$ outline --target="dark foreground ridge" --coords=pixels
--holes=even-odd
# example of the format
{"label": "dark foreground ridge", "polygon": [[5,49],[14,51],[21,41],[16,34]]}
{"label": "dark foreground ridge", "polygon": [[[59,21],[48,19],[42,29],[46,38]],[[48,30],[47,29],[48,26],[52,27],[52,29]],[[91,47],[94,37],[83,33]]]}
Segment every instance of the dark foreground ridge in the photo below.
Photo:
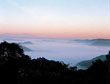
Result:
{"label": "dark foreground ridge", "polygon": [[1,84],[110,84],[110,53],[105,57],[107,57],[106,61],[96,60],[98,61],[94,62],[92,66],[86,70],[77,70],[77,67],[70,67],[67,65],[61,62],[56,61],[48,60],[44,58],[32,59],[27,55],[25,55],[23,49],[21,49],[20,45],[19,45],[15,43],[2,42],[1,44],[0,42],[0,80]]}

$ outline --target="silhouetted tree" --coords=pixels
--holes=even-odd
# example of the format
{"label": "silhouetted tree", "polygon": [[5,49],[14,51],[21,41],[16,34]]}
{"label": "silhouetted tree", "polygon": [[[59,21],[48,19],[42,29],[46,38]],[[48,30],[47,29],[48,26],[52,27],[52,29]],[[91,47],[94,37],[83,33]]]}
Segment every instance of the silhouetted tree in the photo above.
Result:
{"label": "silhouetted tree", "polygon": [[18,57],[22,57],[23,56],[23,52],[24,52],[21,46],[15,43],[8,43],[5,41],[1,43],[0,46],[0,57],[5,57],[3,56],[7,57],[11,57],[15,58]]}
{"label": "silhouetted tree", "polygon": [[[108,71],[110,67],[107,65],[109,64],[108,60],[104,61],[98,60],[95,62],[93,62],[93,65],[89,68],[86,70],[77,70],[77,67],[73,67],[58,61],[48,60],[44,58],[31,59],[28,55],[25,55],[21,45],[14,43],[9,43],[5,41],[1,43],[0,44],[0,79],[0,83],[7,84],[5,83],[16,84],[51,84],[108,84],[110,83],[108,80],[110,76],[109,77]],[[107,57],[108,59],[108,54]]]}

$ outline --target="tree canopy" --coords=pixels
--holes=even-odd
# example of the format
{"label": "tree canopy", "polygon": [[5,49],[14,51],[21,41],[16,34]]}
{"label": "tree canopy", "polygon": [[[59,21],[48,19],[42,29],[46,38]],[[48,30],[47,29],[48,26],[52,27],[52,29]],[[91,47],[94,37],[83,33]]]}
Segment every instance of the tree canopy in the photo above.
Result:
{"label": "tree canopy", "polygon": [[7,83],[14,84],[108,84],[110,83],[108,80],[108,79],[110,75],[108,71],[109,69],[108,70],[109,65],[107,61],[104,62],[100,60],[98,60],[95,62],[94,62],[92,66],[86,70],[77,70],[77,67],[70,67],[66,64],[62,62],[50,60],[48,60],[44,58],[31,59],[28,55],[25,55],[23,50],[21,46],[19,44],[13,43],[9,43],[5,41],[1,43],[0,44],[0,79],[1,84],[3,81],[3,84]]}

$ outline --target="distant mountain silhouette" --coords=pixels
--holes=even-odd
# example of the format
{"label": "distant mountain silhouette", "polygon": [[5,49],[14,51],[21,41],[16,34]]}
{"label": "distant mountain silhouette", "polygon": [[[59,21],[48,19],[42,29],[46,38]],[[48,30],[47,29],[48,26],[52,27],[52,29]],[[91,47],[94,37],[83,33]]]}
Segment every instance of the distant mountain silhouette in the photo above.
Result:
{"label": "distant mountain silhouette", "polygon": [[89,40],[87,39],[85,40],[74,40],[77,42],[83,43],[93,46],[110,46],[110,39],[93,39]]}
{"label": "distant mountain silhouette", "polygon": [[24,48],[22,49],[26,52],[33,51],[31,49],[27,48],[27,47],[22,45],[21,48]]}
{"label": "distant mountain silhouette", "polygon": [[20,42],[20,44],[32,44],[32,42],[30,41],[26,41],[24,42]]}
{"label": "distant mountain silhouette", "polygon": [[6,33],[2,33],[4,34],[0,34],[0,39],[3,40],[3,39],[7,41],[10,40],[23,40],[25,37],[25,39],[28,38],[38,38],[40,37],[30,34],[25,34],[27,33],[19,34],[14,34]]}

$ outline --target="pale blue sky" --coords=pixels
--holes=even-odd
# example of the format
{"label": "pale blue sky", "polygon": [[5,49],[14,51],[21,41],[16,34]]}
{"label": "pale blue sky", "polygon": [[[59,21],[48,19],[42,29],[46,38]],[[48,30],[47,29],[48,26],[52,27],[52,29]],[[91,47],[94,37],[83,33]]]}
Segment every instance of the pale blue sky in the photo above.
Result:
{"label": "pale blue sky", "polygon": [[[38,18],[43,16],[44,17],[46,15],[51,15],[49,16],[53,17],[53,21],[54,20],[54,16],[63,17],[70,19],[79,16],[85,17],[86,16],[90,16],[88,17],[92,16],[97,17],[101,16],[102,17],[107,16],[108,10],[109,12],[108,5],[108,0],[0,0],[0,11],[1,9],[0,16],[8,17],[7,18],[7,19],[11,17],[14,17],[16,19],[14,16],[17,16],[21,18],[28,16],[26,17],[32,18],[32,16],[38,17]],[[39,23],[39,20],[38,21]]]}
{"label": "pale blue sky", "polygon": [[[84,26],[93,25],[98,25],[96,26],[102,25],[100,26],[106,25],[110,25],[109,22],[110,17],[109,16],[110,13],[109,2],[110,4],[109,0],[0,0],[0,25],[8,24],[6,25],[11,25],[10,29],[12,30],[21,31],[16,27],[11,27],[14,25],[23,25],[22,30],[23,28],[23,27],[27,25],[33,26],[35,27],[30,29],[33,31],[36,30],[36,26],[38,30],[43,29],[42,25],[43,25],[49,30],[51,26],[52,27],[54,32],[54,29],[57,33],[58,29],[56,28],[60,28],[61,31],[68,28],[69,31],[69,28],[71,32],[71,30],[75,30],[75,31],[79,28],[80,30],[86,29],[84,30],[88,29],[83,26],[86,25]],[[4,32],[3,27],[2,29],[2,25],[0,28],[0,31]],[[9,30],[5,27],[7,31],[6,32]],[[64,28],[62,27],[68,27],[66,28],[62,29]],[[96,30],[97,30],[100,28],[98,27]],[[28,30],[30,31],[29,27]],[[80,28],[79,26],[80,24]],[[26,29],[25,27],[24,29]],[[28,31],[27,33],[29,33]]]}

